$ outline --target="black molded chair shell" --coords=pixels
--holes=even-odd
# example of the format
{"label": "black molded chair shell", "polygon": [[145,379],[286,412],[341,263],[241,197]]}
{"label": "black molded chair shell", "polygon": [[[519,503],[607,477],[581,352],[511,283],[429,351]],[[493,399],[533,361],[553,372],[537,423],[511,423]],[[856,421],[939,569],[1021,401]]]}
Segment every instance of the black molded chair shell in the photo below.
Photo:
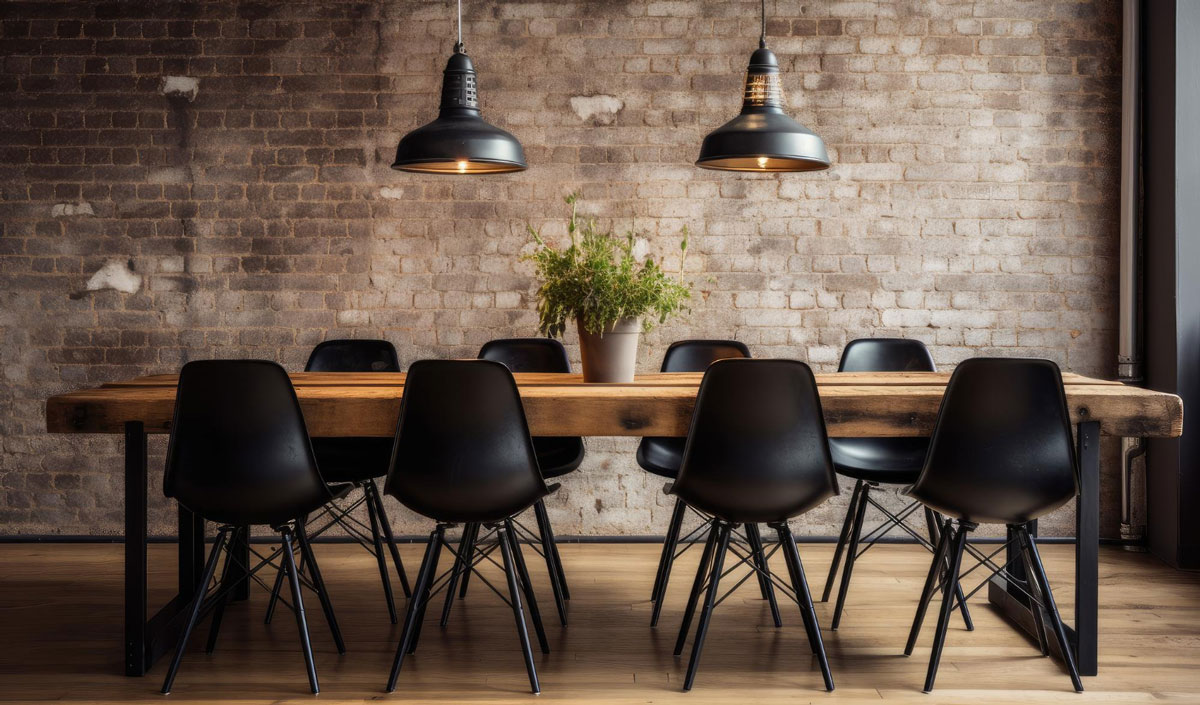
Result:
{"label": "black molded chair shell", "polygon": [[397,372],[401,369],[397,353],[394,347],[389,341],[372,339],[337,339],[322,342],[314,348],[306,364],[305,371],[318,372]]}
{"label": "black molded chair shell", "polygon": [[517,387],[507,367],[494,361],[424,360],[412,364],[407,375],[386,491],[415,512],[442,522],[497,522],[523,511],[549,492],[540,472]]}
{"label": "black molded chair shell", "polygon": [[188,362],[180,372],[164,479],[164,494],[211,521],[241,525],[279,525],[321,508],[331,497],[312,451],[302,413],[288,374],[278,363],[259,360],[218,360]]}
{"label": "black molded chair shell", "polygon": [[814,376],[806,364],[792,360],[725,359],[710,364],[701,384],[678,478],[671,491],[696,509],[733,523],[769,523],[783,521],[808,511],[838,492],[823,416]]}
{"label": "black molded chair shell", "polygon": [[[332,438],[316,437],[311,440],[323,477],[330,482],[359,482],[385,476],[387,472],[393,444],[393,438],[367,437],[340,437]],[[305,368],[305,372],[401,372],[397,351],[387,340],[361,339],[340,339],[322,342],[313,349]]]}
{"label": "black molded chair shell", "polygon": [[[715,360],[752,357],[746,344],[733,340],[685,340],[672,343],[665,353],[661,367],[661,372],[704,372]],[[638,465],[649,472],[670,479],[675,478],[678,474],[685,444],[685,438],[667,437],[644,437],[640,443],[636,455]]]}
{"label": "black molded chair shell", "polygon": [[954,372],[943,397],[925,465],[916,483],[908,491],[909,495],[945,515],[974,523],[1018,524],[1031,521],[1067,503],[1077,494],[1077,467],[1068,410],[1060,370],[1053,361],[1033,359],[979,358],[963,361]]}
{"label": "black molded chair shell", "polygon": [[[927,438],[904,437],[900,438],[830,438],[831,451],[836,471],[840,474],[856,479],[885,484],[910,484],[915,482],[923,465],[929,442]],[[855,339],[844,347],[839,366],[839,372],[912,371],[936,371],[936,366],[926,346],[918,340],[892,338]]]}
{"label": "black molded chair shell", "polygon": [[[510,338],[493,340],[485,343],[479,351],[478,358],[503,363],[511,372],[518,373],[532,372],[571,373],[571,368],[568,355],[560,341],[550,338]],[[578,468],[582,463],[585,451],[582,439],[578,437],[535,437],[533,441],[539,464],[544,477],[557,478]]]}

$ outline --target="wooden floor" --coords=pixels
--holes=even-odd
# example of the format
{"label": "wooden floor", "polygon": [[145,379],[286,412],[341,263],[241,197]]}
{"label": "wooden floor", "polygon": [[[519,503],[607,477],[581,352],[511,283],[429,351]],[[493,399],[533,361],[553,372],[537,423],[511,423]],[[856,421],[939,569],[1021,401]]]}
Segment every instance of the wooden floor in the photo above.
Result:
{"label": "wooden floor", "polygon": [[[1200,702],[1200,576],[1169,570],[1152,558],[1108,548],[1101,551],[1100,676],[1084,679],[1087,693],[1075,695],[1064,672],[991,612],[981,594],[972,600],[977,629],[970,634],[954,619],[934,694],[920,693],[934,620],[929,619],[916,652],[908,659],[901,653],[929,556],[917,547],[890,545],[877,547],[860,560],[840,631],[827,631],[832,604],[817,605],[838,690],[825,694],[794,605],[784,605],[784,628],[774,629],[753,580],[717,609],[694,691],[679,692],[685,662],[670,652],[698,550],[679,560],[660,628],[650,630],[648,598],[659,547],[646,544],[566,544],[561,551],[572,591],[569,628],[557,625],[543,565],[527,550],[550,636],[552,654],[536,657],[544,694],[536,698],[529,693],[509,609],[477,583],[446,629],[438,628],[432,608],[417,654],[406,661],[397,692],[388,697],[382,691],[400,629],[388,622],[372,557],[353,545],[317,546],[349,650],[338,657],[315,599],[308,610],[324,702],[493,703],[548,701],[579,703],[812,703],[1085,703]],[[158,691],[166,664],[159,662],[146,679],[121,676],[121,547],[117,545],[23,545],[0,546],[0,701],[162,702]],[[283,611],[272,626],[262,625],[266,594],[256,587],[250,603],[237,603],[228,611],[216,654],[203,654],[206,625],[200,625],[169,701],[310,702],[293,620]],[[1072,548],[1060,545],[1043,550],[1063,614],[1071,614]],[[173,546],[151,546],[152,600],[161,605],[173,583]],[[830,545],[800,545],[813,590],[818,593],[833,550]],[[415,573],[421,545],[401,547],[411,575]]]}

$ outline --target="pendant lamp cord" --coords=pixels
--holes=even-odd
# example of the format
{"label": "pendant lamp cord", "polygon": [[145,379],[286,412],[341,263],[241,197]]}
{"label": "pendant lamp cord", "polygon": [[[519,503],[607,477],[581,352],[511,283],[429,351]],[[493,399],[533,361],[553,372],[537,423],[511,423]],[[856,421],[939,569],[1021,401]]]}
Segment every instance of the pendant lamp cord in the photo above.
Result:
{"label": "pendant lamp cord", "polygon": [[765,0],[761,0],[761,17],[760,40],[760,48],[766,48],[766,41],[765,43],[766,28]]}
{"label": "pendant lamp cord", "polygon": [[454,48],[454,52],[462,52],[463,47],[462,34],[462,0],[457,0],[457,41]]}

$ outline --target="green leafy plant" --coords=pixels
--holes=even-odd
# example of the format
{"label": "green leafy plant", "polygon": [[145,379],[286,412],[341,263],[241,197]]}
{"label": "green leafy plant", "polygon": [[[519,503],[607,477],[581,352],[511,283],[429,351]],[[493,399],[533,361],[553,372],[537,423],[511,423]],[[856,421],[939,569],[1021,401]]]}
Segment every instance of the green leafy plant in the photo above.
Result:
{"label": "green leafy plant", "polygon": [[541,283],[537,291],[540,331],[547,336],[561,336],[570,320],[579,319],[588,333],[602,333],[618,320],[631,317],[642,317],[644,330],[649,330],[655,321],[662,322],[683,309],[691,294],[691,287],[682,279],[688,247],[688,234],[686,228],[680,246],[681,253],[680,268],[677,278],[667,273],[649,256],[641,264],[634,253],[635,235],[631,231],[622,236],[599,228],[593,219],[579,220],[576,210],[579,194],[572,194],[564,198],[571,210],[568,225],[570,245],[563,249],[552,248],[532,226],[527,228],[537,244],[536,250],[522,257],[533,262]]}

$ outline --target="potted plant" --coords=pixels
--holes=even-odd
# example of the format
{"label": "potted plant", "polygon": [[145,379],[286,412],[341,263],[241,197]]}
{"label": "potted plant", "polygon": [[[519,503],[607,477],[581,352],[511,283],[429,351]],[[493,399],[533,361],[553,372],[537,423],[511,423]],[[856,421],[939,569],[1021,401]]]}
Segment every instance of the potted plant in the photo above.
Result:
{"label": "potted plant", "polygon": [[537,294],[540,331],[547,336],[560,338],[569,322],[574,321],[578,329],[585,382],[629,382],[633,380],[639,334],[680,311],[691,294],[690,287],[682,280],[688,245],[687,230],[680,244],[681,256],[678,278],[669,274],[650,256],[641,261],[635,252],[635,235],[631,232],[621,235],[600,228],[593,219],[579,220],[576,211],[578,195],[573,193],[565,199],[571,211],[568,223],[569,245],[565,249],[552,248],[532,226],[529,231],[536,243],[536,249],[523,257],[533,262],[540,282]]}

